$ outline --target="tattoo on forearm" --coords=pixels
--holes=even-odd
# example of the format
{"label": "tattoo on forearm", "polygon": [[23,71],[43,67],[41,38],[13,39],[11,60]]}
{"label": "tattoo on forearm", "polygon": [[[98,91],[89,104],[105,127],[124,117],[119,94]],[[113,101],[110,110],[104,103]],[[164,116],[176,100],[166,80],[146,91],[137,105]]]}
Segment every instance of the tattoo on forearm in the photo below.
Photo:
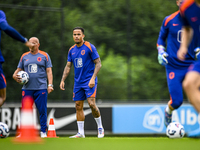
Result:
{"label": "tattoo on forearm", "polygon": [[70,70],[70,69],[67,65],[64,70],[62,80],[65,80],[69,74]]}
{"label": "tattoo on forearm", "polygon": [[101,60],[97,60],[95,61],[95,65],[94,76],[96,77],[101,67]]}

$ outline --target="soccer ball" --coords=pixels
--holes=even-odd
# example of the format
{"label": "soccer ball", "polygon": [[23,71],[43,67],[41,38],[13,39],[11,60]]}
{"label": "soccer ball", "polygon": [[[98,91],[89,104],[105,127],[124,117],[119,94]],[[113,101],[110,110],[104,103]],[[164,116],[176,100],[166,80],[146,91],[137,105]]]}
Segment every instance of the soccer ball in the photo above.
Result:
{"label": "soccer ball", "polygon": [[0,138],[5,138],[9,136],[9,129],[7,125],[5,123],[1,122],[0,123]]}
{"label": "soccer ball", "polygon": [[22,78],[20,84],[26,84],[29,80],[29,76],[27,72],[23,71],[19,71],[17,75],[20,75],[18,76]]}
{"label": "soccer ball", "polygon": [[185,131],[183,126],[178,122],[174,122],[170,123],[167,127],[166,131],[166,135],[170,138],[180,138],[184,137]]}

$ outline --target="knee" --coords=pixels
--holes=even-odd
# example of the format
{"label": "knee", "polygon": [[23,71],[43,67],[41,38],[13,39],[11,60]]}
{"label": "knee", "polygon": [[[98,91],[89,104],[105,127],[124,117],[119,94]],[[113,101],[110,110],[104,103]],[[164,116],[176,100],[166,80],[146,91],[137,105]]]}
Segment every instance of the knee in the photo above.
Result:
{"label": "knee", "polygon": [[1,98],[4,103],[6,99],[6,96],[4,95],[0,97]]}
{"label": "knee", "polygon": [[7,97],[3,97],[3,102],[5,102],[6,98]]}
{"label": "knee", "polygon": [[95,108],[95,104],[93,103],[89,103],[90,108],[93,109]]}
{"label": "knee", "polygon": [[198,85],[198,81],[196,77],[190,76],[189,75],[187,76],[186,77],[183,82],[182,84],[183,88],[185,91],[193,89],[197,87]]}
{"label": "knee", "polygon": [[83,109],[82,105],[81,105],[78,103],[76,103],[75,107],[77,111],[79,111]]}
{"label": "knee", "polygon": [[190,86],[191,85],[191,81],[190,81],[186,79],[185,79],[182,84],[184,90],[187,90]]}
{"label": "knee", "polygon": [[95,108],[96,106],[95,101],[88,101],[88,106],[89,104],[90,108]]}

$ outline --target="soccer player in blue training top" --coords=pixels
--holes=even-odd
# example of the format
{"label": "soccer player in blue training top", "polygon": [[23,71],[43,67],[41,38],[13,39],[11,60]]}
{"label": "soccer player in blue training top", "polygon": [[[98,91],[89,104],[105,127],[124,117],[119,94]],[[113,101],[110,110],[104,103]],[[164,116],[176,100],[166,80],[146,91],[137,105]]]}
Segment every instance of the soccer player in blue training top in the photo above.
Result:
{"label": "soccer player in blue training top", "polygon": [[[5,13],[1,10],[0,11],[0,43],[1,41],[1,31],[3,31],[8,35],[13,38],[23,43],[28,47],[33,46],[32,43],[28,42],[26,38],[25,38],[17,31],[7,23],[6,17]],[[6,99],[6,83],[5,74],[4,76],[2,65],[4,62],[5,61],[3,56],[1,52],[1,49],[0,52],[0,107],[2,106]]]}
{"label": "soccer player in blue training top", "polygon": [[[30,96],[33,97],[35,105],[38,110],[40,115],[41,135],[42,138],[47,137],[46,133],[47,127],[47,97],[49,92],[50,94],[53,90],[53,82],[52,65],[51,60],[49,56],[46,52],[39,50],[39,39],[35,37],[29,38],[29,42],[33,43],[34,47],[30,48],[30,51],[23,54],[20,59],[19,63],[16,70],[13,75],[14,80],[16,80],[19,84],[21,79],[17,74],[18,72],[22,70],[26,71],[29,75],[29,79],[28,83],[24,84],[22,88],[22,98],[26,96]],[[47,82],[48,80],[48,84],[47,86]]]}
{"label": "soccer player in blue training top", "polygon": [[[190,50],[186,56],[186,60],[183,62],[178,60],[177,56],[177,52],[179,48],[182,38],[181,39],[182,35],[181,36],[182,30],[182,24],[181,20],[180,11],[176,11],[176,12],[166,17],[165,18],[161,27],[161,28],[157,42],[158,56],[158,60],[161,65],[165,66],[168,86],[169,91],[170,95],[170,101],[169,101],[167,106],[165,109],[165,117],[164,122],[167,127],[172,120],[172,111],[179,108],[182,104],[183,100],[183,94],[182,83],[189,66],[195,61],[195,54],[194,50],[197,46],[198,42],[198,38],[193,38],[193,40],[189,48]],[[182,2],[182,0],[176,0],[177,5],[179,6]],[[166,43],[166,39],[167,41],[167,48],[165,52]]]}
{"label": "soccer player in blue training top", "polygon": [[84,130],[84,123],[85,117],[83,109],[84,102],[87,98],[87,101],[92,111],[92,114],[96,121],[98,128],[98,138],[103,138],[104,136],[104,129],[102,125],[101,117],[100,112],[96,104],[95,99],[96,101],[97,79],[97,75],[101,67],[101,63],[99,55],[94,45],[84,40],[85,35],[84,34],[84,29],[80,27],[75,27],[73,30],[73,39],[76,44],[72,46],[69,50],[68,55],[68,60],[65,68],[63,74],[60,85],[60,90],[65,90],[64,88],[65,84],[64,82],[70,72],[72,64],[73,62],[74,67],[74,71],[75,75],[74,80],[73,101],[74,99],[76,106],[76,113],[78,129],[78,133],[76,135],[69,137],[72,138],[83,138],[85,137]]}
{"label": "soccer player in blue training top", "polygon": [[[180,60],[184,62],[186,61],[188,49],[188,46],[191,41],[193,35],[197,36],[200,44],[200,0],[185,0],[183,4],[181,5],[180,9],[183,22],[183,35],[184,37],[178,52],[177,55]],[[199,89],[200,85],[200,59],[198,59],[189,69],[189,70],[183,82],[183,87],[189,100],[193,106],[194,106],[198,113],[200,113],[200,93]],[[189,137],[196,137],[200,138],[200,128],[188,134]],[[199,58],[200,56],[200,51],[197,51],[197,54]]]}

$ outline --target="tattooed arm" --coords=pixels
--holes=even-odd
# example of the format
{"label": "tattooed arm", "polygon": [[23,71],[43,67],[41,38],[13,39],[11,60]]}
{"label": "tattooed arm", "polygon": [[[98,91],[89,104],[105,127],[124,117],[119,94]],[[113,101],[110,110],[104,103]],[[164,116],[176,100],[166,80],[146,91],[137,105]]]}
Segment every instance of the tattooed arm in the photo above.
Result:
{"label": "tattooed arm", "polygon": [[62,78],[60,84],[60,88],[61,90],[65,90],[64,86],[65,88],[65,82],[64,82],[68,75],[69,75],[71,68],[72,64],[73,63],[68,61],[65,67]]}
{"label": "tattooed arm", "polygon": [[94,87],[95,85],[95,78],[96,78],[99,71],[102,65],[101,66],[101,62],[100,58],[98,58],[94,60],[95,65],[95,69],[92,77],[90,80],[89,84],[88,84],[90,88]]}

